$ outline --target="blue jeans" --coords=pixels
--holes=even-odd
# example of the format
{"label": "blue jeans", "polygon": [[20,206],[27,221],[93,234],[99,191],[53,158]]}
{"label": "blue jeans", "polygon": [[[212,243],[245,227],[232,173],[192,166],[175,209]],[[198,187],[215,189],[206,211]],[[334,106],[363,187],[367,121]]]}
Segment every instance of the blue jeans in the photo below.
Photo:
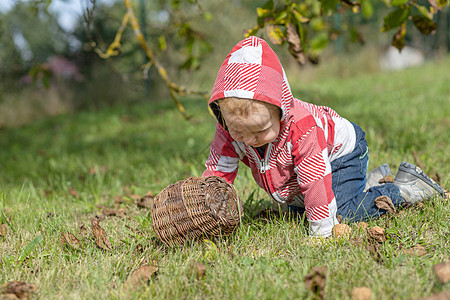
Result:
{"label": "blue jeans", "polygon": [[364,192],[369,159],[369,150],[364,131],[357,125],[352,123],[355,129],[356,137],[355,149],[350,153],[331,162],[332,176],[332,187],[337,203],[337,214],[342,216],[344,220],[351,222],[355,222],[378,217],[386,213],[386,211],[377,207],[373,201],[380,196],[388,196],[396,207],[400,206],[403,201],[398,187],[391,183],[387,183],[382,185],[372,187]]}

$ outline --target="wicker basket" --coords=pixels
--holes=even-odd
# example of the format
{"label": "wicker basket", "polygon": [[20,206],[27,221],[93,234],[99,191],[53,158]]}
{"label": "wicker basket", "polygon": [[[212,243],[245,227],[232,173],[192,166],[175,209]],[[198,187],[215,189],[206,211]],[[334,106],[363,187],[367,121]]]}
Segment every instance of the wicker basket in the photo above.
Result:
{"label": "wicker basket", "polygon": [[155,197],[153,207],[151,212],[152,224],[154,230],[159,239],[168,246],[174,246],[181,245],[187,240],[192,239],[196,239],[203,236],[210,237],[230,234],[239,224],[242,213],[242,204],[233,186],[220,177],[211,176],[209,177],[193,177],[182,180],[170,185],[165,188]]}

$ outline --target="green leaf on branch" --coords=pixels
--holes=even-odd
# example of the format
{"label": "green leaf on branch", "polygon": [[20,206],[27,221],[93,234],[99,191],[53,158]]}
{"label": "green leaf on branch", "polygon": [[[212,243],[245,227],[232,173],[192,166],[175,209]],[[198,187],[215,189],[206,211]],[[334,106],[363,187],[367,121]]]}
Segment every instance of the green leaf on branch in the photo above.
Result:
{"label": "green leaf on branch", "polygon": [[406,22],[403,22],[400,26],[400,27],[394,36],[392,41],[392,45],[398,49],[400,51],[402,50],[405,45],[406,26]]}
{"label": "green leaf on branch", "polygon": [[361,11],[364,17],[367,19],[371,17],[372,17],[374,10],[373,5],[371,1],[372,0],[362,0],[361,3]]}
{"label": "green leaf on branch", "polygon": [[164,35],[161,35],[158,40],[159,44],[159,48],[163,51],[166,51],[167,50],[167,46],[166,39]]}
{"label": "green leaf on branch", "polygon": [[254,26],[252,29],[248,29],[244,31],[244,37],[246,37],[246,38],[250,36],[256,35],[260,28],[260,26],[256,25],[258,26]]}
{"label": "green leaf on branch", "polygon": [[320,1],[321,3],[322,12],[325,16],[326,15],[331,11],[332,12],[334,12],[336,7],[339,2],[339,0],[322,0]]}
{"label": "green leaf on branch", "polygon": [[320,32],[312,38],[310,42],[311,48],[312,51],[316,54],[318,53],[328,45],[329,38],[328,37],[327,33],[323,32]]}
{"label": "green leaf on branch", "polygon": [[298,23],[305,23],[309,22],[309,18],[307,18],[301,15],[297,10],[293,10],[292,12],[294,16]]}
{"label": "green leaf on branch", "polygon": [[279,23],[283,24],[285,23],[285,19],[286,19],[288,15],[287,11],[283,10],[284,11],[279,12],[277,16],[276,15],[275,23],[281,24]]}
{"label": "green leaf on branch", "polygon": [[419,5],[416,4],[415,6],[420,13],[424,16],[430,20],[432,20],[432,15],[433,15],[427,8],[427,7]]}
{"label": "green leaf on branch", "polygon": [[410,0],[393,0],[392,3],[393,6],[400,6],[405,4]]}
{"label": "green leaf on branch", "polygon": [[266,24],[266,31],[268,36],[270,40],[273,44],[280,45],[283,43],[284,39],[284,35],[280,28],[271,24]]}
{"label": "green leaf on branch", "polygon": [[271,10],[262,8],[263,7],[259,7],[255,10],[257,10],[257,16],[260,17],[265,17],[270,15],[271,14]]}
{"label": "green leaf on branch", "polygon": [[274,6],[274,1],[272,0],[268,0],[262,7],[266,9],[273,10]]}
{"label": "green leaf on branch", "polygon": [[441,9],[445,7],[449,3],[448,0],[437,0],[438,4]]}
{"label": "green leaf on branch", "polygon": [[415,27],[423,34],[428,35],[432,33],[434,33],[437,28],[437,25],[431,20],[426,17],[419,15],[415,15],[412,17],[412,21]]}
{"label": "green leaf on branch", "polygon": [[408,7],[404,9],[398,9],[390,13],[386,16],[384,17],[384,21],[382,29],[382,33],[398,27],[407,19],[410,14],[410,7]]}

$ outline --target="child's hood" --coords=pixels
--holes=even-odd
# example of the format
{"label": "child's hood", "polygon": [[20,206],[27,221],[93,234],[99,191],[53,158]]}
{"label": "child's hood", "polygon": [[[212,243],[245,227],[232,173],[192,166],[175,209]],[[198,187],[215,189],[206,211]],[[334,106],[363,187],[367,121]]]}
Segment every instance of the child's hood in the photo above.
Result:
{"label": "child's hood", "polygon": [[263,39],[252,36],[241,41],[235,45],[224,61],[219,70],[214,85],[209,104],[217,119],[221,125],[223,125],[219,110],[215,101],[227,97],[233,97],[263,101],[281,107],[283,120],[288,113],[290,104],[293,97],[283,68],[278,57],[275,53]]}

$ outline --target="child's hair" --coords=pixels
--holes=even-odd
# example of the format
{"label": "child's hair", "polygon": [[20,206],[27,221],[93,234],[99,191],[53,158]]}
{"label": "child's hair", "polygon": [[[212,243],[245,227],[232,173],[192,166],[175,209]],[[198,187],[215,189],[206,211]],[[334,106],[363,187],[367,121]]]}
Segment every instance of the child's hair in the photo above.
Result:
{"label": "child's hair", "polygon": [[221,111],[225,111],[236,116],[244,118],[248,118],[254,112],[258,110],[258,106],[262,105],[266,106],[269,110],[273,111],[277,111],[280,118],[281,116],[281,112],[280,108],[272,104],[252,99],[245,99],[233,97],[229,97],[227,98],[223,98],[216,101]]}

